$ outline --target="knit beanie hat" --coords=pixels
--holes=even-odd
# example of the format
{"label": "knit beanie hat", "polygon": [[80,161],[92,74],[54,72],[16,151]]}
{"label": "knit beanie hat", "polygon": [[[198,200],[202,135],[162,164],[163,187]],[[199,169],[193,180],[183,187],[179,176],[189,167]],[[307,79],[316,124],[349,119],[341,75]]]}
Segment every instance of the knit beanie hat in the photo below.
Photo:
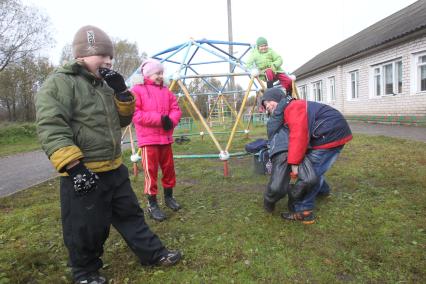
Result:
{"label": "knit beanie hat", "polygon": [[257,46],[264,45],[268,45],[268,43],[266,39],[267,38],[261,37],[260,37],[256,40],[256,44]]}
{"label": "knit beanie hat", "polygon": [[109,36],[103,31],[95,26],[88,25],[79,29],[75,35],[72,44],[72,50],[74,58],[86,57],[96,55],[101,55],[113,57],[114,50],[112,42]]}
{"label": "knit beanie hat", "polygon": [[261,103],[264,107],[264,101],[274,101],[278,103],[284,98],[287,97],[281,88],[271,88],[266,90],[261,100]]}
{"label": "knit beanie hat", "polygon": [[149,58],[144,61],[141,66],[141,72],[143,75],[144,76],[148,77],[158,72],[163,71],[164,71],[164,68],[160,61],[157,60],[152,58]]}

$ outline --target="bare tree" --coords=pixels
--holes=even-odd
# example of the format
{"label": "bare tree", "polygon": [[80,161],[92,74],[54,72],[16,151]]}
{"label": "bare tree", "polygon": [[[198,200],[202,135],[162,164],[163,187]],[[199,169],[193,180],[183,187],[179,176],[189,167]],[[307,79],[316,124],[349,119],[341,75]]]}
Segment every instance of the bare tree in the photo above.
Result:
{"label": "bare tree", "polygon": [[2,72],[9,64],[18,62],[30,54],[32,54],[50,45],[54,41],[50,36],[51,32],[49,31],[50,23],[48,17],[42,14],[37,8],[25,6],[18,0],[0,0],[0,72]]}
{"label": "bare tree", "polygon": [[61,55],[59,63],[60,65],[64,64],[69,61],[73,59],[74,58],[72,52],[72,45],[69,43],[66,43],[62,49]]}
{"label": "bare tree", "polygon": [[7,112],[9,121],[32,121],[35,119],[34,98],[37,91],[41,84],[53,69],[53,67],[47,58],[34,58],[34,56],[28,56],[20,61],[19,64],[14,63],[9,65],[4,71],[0,73],[0,108],[5,108]]}
{"label": "bare tree", "polygon": [[115,40],[113,44],[114,44],[114,69],[122,74],[126,78],[130,76],[140,65],[142,61],[143,54],[139,55],[138,47],[136,43],[131,43],[126,40]]}

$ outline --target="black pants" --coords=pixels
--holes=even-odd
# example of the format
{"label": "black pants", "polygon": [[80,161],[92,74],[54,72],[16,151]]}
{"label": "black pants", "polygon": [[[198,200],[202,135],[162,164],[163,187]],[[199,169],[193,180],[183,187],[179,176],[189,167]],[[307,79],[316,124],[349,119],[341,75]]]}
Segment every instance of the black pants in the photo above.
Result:
{"label": "black pants", "polygon": [[70,177],[61,177],[60,184],[61,210],[64,241],[69,253],[69,264],[72,269],[73,276],[77,280],[92,272],[96,271],[101,268],[103,264],[100,258],[103,253],[103,246],[109,234],[111,224],[116,228],[131,249],[139,258],[142,264],[150,264],[156,261],[166,250],[158,237],[149,228],[145,221],[143,212],[131,187],[127,168],[122,164],[118,169],[98,174],[100,178],[97,189],[84,196],[76,196]]}
{"label": "black pants", "polygon": [[266,189],[264,193],[264,199],[271,203],[276,203],[287,194],[289,185],[291,168],[287,162],[287,152],[282,152],[276,154],[271,157],[272,166],[272,170],[270,179]]}

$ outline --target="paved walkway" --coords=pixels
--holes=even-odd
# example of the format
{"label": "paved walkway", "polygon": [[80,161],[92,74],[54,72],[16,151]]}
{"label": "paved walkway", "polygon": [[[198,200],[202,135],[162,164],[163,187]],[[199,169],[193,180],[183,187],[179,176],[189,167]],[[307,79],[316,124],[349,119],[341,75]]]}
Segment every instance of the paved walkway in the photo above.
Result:
{"label": "paved walkway", "polygon": [[[42,151],[34,151],[1,158],[0,159],[0,197],[7,196],[45,181],[57,175],[50,162]],[[381,135],[426,142],[426,128],[420,127],[392,125],[370,124],[359,122],[350,122],[353,133],[361,133],[371,135]]]}

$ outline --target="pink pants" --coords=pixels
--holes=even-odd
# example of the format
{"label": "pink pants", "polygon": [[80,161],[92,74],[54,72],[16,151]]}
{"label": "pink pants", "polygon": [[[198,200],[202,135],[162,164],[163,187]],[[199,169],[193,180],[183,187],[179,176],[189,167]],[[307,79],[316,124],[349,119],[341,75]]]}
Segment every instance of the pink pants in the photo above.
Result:
{"label": "pink pants", "polygon": [[157,181],[158,173],[158,169],[160,166],[162,173],[162,179],[161,179],[163,188],[173,188],[176,183],[176,178],[175,174],[174,165],[173,154],[171,144],[164,145],[148,145],[141,147],[141,152],[142,159],[141,163],[144,170],[145,179],[144,188],[144,193],[150,195],[157,195],[158,191]]}
{"label": "pink pants", "polygon": [[275,73],[271,68],[267,68],[265,71],[265,75],[268,81],[274,81],[279,80],[282,87],[286,89],[287,91],[291,91],[292,89],[292,81],[290,77],[283,73]]}

